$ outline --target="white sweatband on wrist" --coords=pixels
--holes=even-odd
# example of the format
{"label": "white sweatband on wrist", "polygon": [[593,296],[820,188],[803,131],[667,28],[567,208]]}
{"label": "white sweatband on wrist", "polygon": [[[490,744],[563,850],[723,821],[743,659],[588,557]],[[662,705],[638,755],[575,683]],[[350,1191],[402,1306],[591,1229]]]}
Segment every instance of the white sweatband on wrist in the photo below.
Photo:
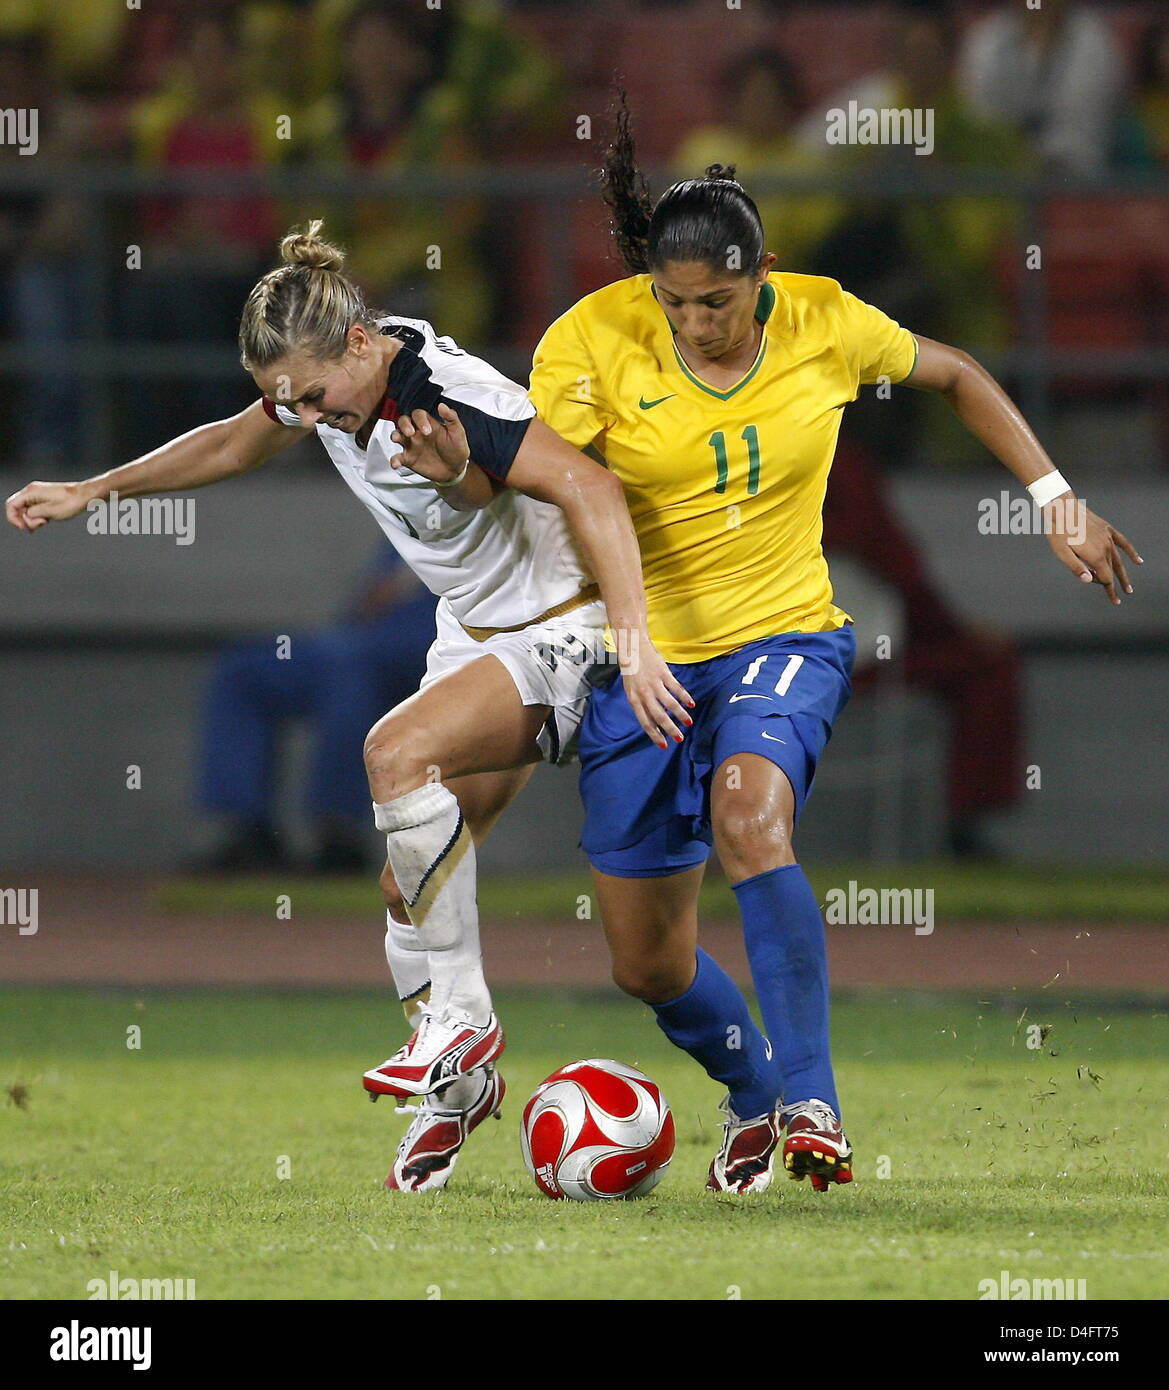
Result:
{"label": "white sweatband on wrist", "polygon": [[456,486],[464,481],[468,471],[470,462],[470,456],[468,456],[458,476],[445,482],[435,482],[434,486],[438,488],[448,488]]}
{"label": "white sweatband on wrist", "polygon": [[1071,488],[1059,471],[1052,471],[1027,485],[1027,489],[1036,505],[1042,508],[1066,492],[1070,492]]}

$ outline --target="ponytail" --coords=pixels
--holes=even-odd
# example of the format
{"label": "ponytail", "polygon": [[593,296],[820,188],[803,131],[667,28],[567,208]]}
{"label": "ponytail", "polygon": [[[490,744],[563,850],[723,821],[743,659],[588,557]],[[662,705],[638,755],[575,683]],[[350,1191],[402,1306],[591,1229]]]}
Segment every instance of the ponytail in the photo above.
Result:
{"label": "ponytail", "polygon": [[615,135],[602,163],[602,194],[612,213],[611,228],[621,258],[631,275],[658,269],[668,261],[697,262],[742,274],[756,274],[765,254],[764,232],[757,206],[736,179],[734,166],[710,164],[702,178],[683,181],[670,187],[655,204],[637,164],[626,95],[623,90],[618,93]]}
{"label": "ponytail", "polygon": [[644,176],[637,166],[626,93],[623,88],[618,92],[615,136],[604,158],[602,170],[603,197],[611,212],[610,228],[622,260],[631,274],[644,273],[649,269],[647,243],[653,205]]}

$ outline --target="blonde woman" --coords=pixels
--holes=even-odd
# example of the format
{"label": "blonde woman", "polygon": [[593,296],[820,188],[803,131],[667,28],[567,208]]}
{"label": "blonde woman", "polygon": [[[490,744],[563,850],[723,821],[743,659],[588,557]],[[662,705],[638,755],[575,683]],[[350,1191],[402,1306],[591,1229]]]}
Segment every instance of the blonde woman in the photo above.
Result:
{"label": "blonde woman", "polygon": [[370,313],[357,287],[342,273],[343,257],[314,223],[281,242],[282,265],[259,280],[246,301],[240,331],[241,359],[264,396],[234,417],[201,426],[131,463],[81,482],[31,482],[6,502],[10,524],[27,532],[80,513],[92,499],[196,488],[244,473],[314,429],[337,469],[414,572],[438,597],[436,639],[419,692],[378,721],[364,748],[377,827],[386,834],[387,958],[416,1032],[398,1054],[364,1075],[367,1092],[420,1100],[386,1185],[395,1190],[426,1191],[444,1186],[469,1131],[497,1110],[505,1088],[494,1064],[505,1043],[482,971],[475,892],[475,849],[541,758],[563,763],[571,756],[608,622],[615,633],[625,687],[648,735],[663,749],[690,723],[687,694],[649,642],[638,548],[619,481],[540,422],[523,389],[419,320]]}

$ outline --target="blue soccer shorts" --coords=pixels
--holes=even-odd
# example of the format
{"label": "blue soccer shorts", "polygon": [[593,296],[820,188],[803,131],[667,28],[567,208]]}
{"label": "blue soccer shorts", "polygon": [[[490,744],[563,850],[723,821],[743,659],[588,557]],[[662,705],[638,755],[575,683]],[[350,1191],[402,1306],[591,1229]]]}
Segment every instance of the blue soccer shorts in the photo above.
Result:
{"label": "blue soccer shorts", "polygon": [[579,736],[580,786],[585,815],[581,844],[594,868],[621,877],[660,877],[704,863],[711,848],[710,785],[712,774],[728,757],[749,752],[763,756],[782,769],[794,789],[797,819],[811,789],[818,759],[831,734],[832,724],[850,696],[855,637],[851,623],[825,633],[791,633],[763,639],[711,660],[669,666],[696,703],[693,727],[684,731],[683,742],[660,749],[645,735],[629,704],[620,677],[592,693]]}

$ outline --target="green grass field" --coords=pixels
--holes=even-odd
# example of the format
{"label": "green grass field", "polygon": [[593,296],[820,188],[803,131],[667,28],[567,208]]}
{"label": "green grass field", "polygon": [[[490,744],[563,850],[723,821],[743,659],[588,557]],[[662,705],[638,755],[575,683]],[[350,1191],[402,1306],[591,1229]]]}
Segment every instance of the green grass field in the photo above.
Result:
{"label": "green grass field", "polygon": [[[1169,870],[1158,867],[1102,868],[1098,866],[970,863],[938,860],[884,866],[852,861],[810,865],[806,872],[821,903],[829,891],[853,880],[862,885],[882,884],[892,876],[899,885],[929,887],[935,891],[935,910],[940,920],[1020,921],[1024,920],[1163,921],[1169,896]],[[572,874],[530,876],[488,874],[479,880],[480,911],[484,919],[563,918],[580,895],[593,892],[589,872]],[[152,896],[162,911],[216,915],[233,912],[270,912],[273,893],[272,877],[214,877],[175,878],[160,883]],[[360,918],[380,901],[373,877],[369,875],[348,878],[303,877],[294,880],[298,912]],[[703,884],[700,909],[703,920],[738,919],[737,903],[727,882],[712,873]]]}
{"label": "green grass field", "polygon": [[[719,1089],[660,1036],[647,1011],[629,1000],[513,994],[499,1001],[510,1035],[504,1117],[477,1130],[447,1191],[419,1198],[384,1193],[380,1185],[405,1119],[364,1099],[357,1078],[401,1041],[401,1016],[379,995],[160,993],[0,990],[0,1081],[10,1091],[0,1127],[4,1238],[0,1245],[0,1298],[86,1299],[88,1281],[107,1277],[195,1279],[198,1299],[850,1298],[977,1299],[982,1278],[1086,1278],[1088,1298],[1152,1299],[1169,1295],[1165,1012],[1037,999],[1007,1008],[966,998],[871,995],[842,1000],[835,1010],[836,1060],[858,1180],[822,1196],[783,1178],[758,1199],[719,1198],[700,1190],[717,1132]],[[662,1085],[678,1119],[679,1149],[662,1186],[641,1202],[582,1205],[546,1201],[521,1165],[517,1134],[522,1101],[547,1073],[569,1061],[599,1054],[641,1065]],[[1050,1026],[1042,1051],[1026,1047],[1028,1023]],[[126,1048],[127,1028],[141,1028],[141,1049]]]}

